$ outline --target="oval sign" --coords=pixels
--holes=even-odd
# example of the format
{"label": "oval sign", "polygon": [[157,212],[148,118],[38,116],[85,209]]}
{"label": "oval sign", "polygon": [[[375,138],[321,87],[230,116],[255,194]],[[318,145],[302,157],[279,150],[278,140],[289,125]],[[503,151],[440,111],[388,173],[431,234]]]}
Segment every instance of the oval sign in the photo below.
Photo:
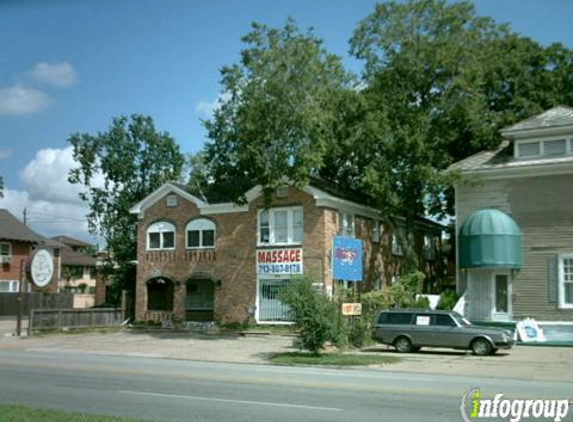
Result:
{"label": "oval sign", "polygon": [[30,269],[30,275],[33,283],[38,287],[46,287],[50,282],[52,280],[54,269],[53,261],[51,253],[45,249],[39,249],[34,254],[31,260]]}

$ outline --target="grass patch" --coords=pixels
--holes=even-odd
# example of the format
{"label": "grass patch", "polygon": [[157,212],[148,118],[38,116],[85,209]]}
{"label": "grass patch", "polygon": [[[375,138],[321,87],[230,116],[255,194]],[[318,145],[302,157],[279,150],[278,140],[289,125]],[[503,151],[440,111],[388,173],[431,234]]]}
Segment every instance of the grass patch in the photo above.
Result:
{"label": "grass patch", "polygon": [[74,413],[62,411],[32,408],[18,405],[0,405],[0,413],[2,422],[143,422],[145,420],[138,419],[100,415],[94,415],[82,413]]}
{"label": "grass patch", "polygon": [[272,363],[288,365],[315,365],[338,366],[351,366],[374,365],[381,365],[395,363],[401,361],[400,357],[381,355],[351,354],[336,353],[328,354],[322,354],[314,355],[310,353],[300,352],[286,352],[272,355],[268,360]]}

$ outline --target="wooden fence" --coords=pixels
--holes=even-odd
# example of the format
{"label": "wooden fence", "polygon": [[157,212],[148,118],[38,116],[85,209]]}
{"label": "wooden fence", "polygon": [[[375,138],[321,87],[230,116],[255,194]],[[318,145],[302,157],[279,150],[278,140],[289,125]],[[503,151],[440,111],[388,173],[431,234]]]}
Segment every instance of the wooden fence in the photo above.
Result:
{"label": "wooden fence", "polygon": [[52,329],[61,330],[67,328],[106,327],[120,326],[123,322],[124,318],[124,311],[120,308],[94,308],[90,309],[32,309],[29,314],[29,319],[28,332],[30,336],[34,331],[46,329]]}
{"label": "wooden fence", "polygon": [[[23,305],[23,311],[24,315],[28,315],[31,309],[59,309],[72,308],[73,306],[74,297],[73,293],[54,293],[34,292],[22,293]],[[18,299],[19,293],[0,293],[0,316],[16,316],[18,313]]]}

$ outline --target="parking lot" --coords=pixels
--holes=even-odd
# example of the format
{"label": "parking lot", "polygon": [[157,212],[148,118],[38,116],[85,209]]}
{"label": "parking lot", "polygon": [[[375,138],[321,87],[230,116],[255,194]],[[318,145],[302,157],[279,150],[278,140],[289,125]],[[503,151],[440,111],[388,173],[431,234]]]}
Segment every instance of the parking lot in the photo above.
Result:
{"label": "parking lot", "polygon": [[[276,352],[295,351],[292,337],[276,335],[254,335],[250,336],[228,335],[206,335],[187,333],[148,332],[140,330],[124,330],[120,332],[79,334],[55,334],[26,338],[0,337],[0,350],[40,351],[44,350],[64,354],[82,353],[125,356],[224,362],[266,364],[268,355]],[[483,377],[573,382],[573,373],[570,366],[573,355],[573,348],[551,347],[517,346],[509,351],[500,351],[495,356],[478,357],[465,352],[446,349],[423,349],[419,353],[403,354],[396,354],[393,349],[385,346],[373,346],[352,353],[365,353],[388,354],[402,358],[401,362],[389,365],[372,367],[373,370],[430,373]]]}

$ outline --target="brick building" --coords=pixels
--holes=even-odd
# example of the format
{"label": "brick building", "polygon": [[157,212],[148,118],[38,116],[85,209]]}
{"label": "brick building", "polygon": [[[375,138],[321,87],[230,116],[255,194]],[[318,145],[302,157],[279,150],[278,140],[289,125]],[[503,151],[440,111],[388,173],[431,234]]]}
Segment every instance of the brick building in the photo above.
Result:
{"label": "brick building", "polygon": [[330,294],[338,288],[331,275],[332,239],[336,234],[363,239],[364,291],[375,289],[398,279],[402,254],[401,239],[410,238],[421,258],[420,265],[431,278],[436,278],[437,257],[443,226],[425,219],[417,219],[411,234],[405,236],[402,219],[385,219],[378,210],[351,200],[338,192],[312,181],[309,186],[299,189],[292,187],[278,189],[273,195],[272,205],[265,207],[261,187],[254,187],[246,193],[247,204],[241,206],[230,203],[210,203],[191,194],[185,186],[172,183],[165,184],[132,208],[131,212],[138,215],[138,239],[136,297],[136,320],[214,320],[222,322],[246,322],[269,323],[286,322],[288,318],[285,307],[277,298],[277,292],[295,276],[310,276]]}

